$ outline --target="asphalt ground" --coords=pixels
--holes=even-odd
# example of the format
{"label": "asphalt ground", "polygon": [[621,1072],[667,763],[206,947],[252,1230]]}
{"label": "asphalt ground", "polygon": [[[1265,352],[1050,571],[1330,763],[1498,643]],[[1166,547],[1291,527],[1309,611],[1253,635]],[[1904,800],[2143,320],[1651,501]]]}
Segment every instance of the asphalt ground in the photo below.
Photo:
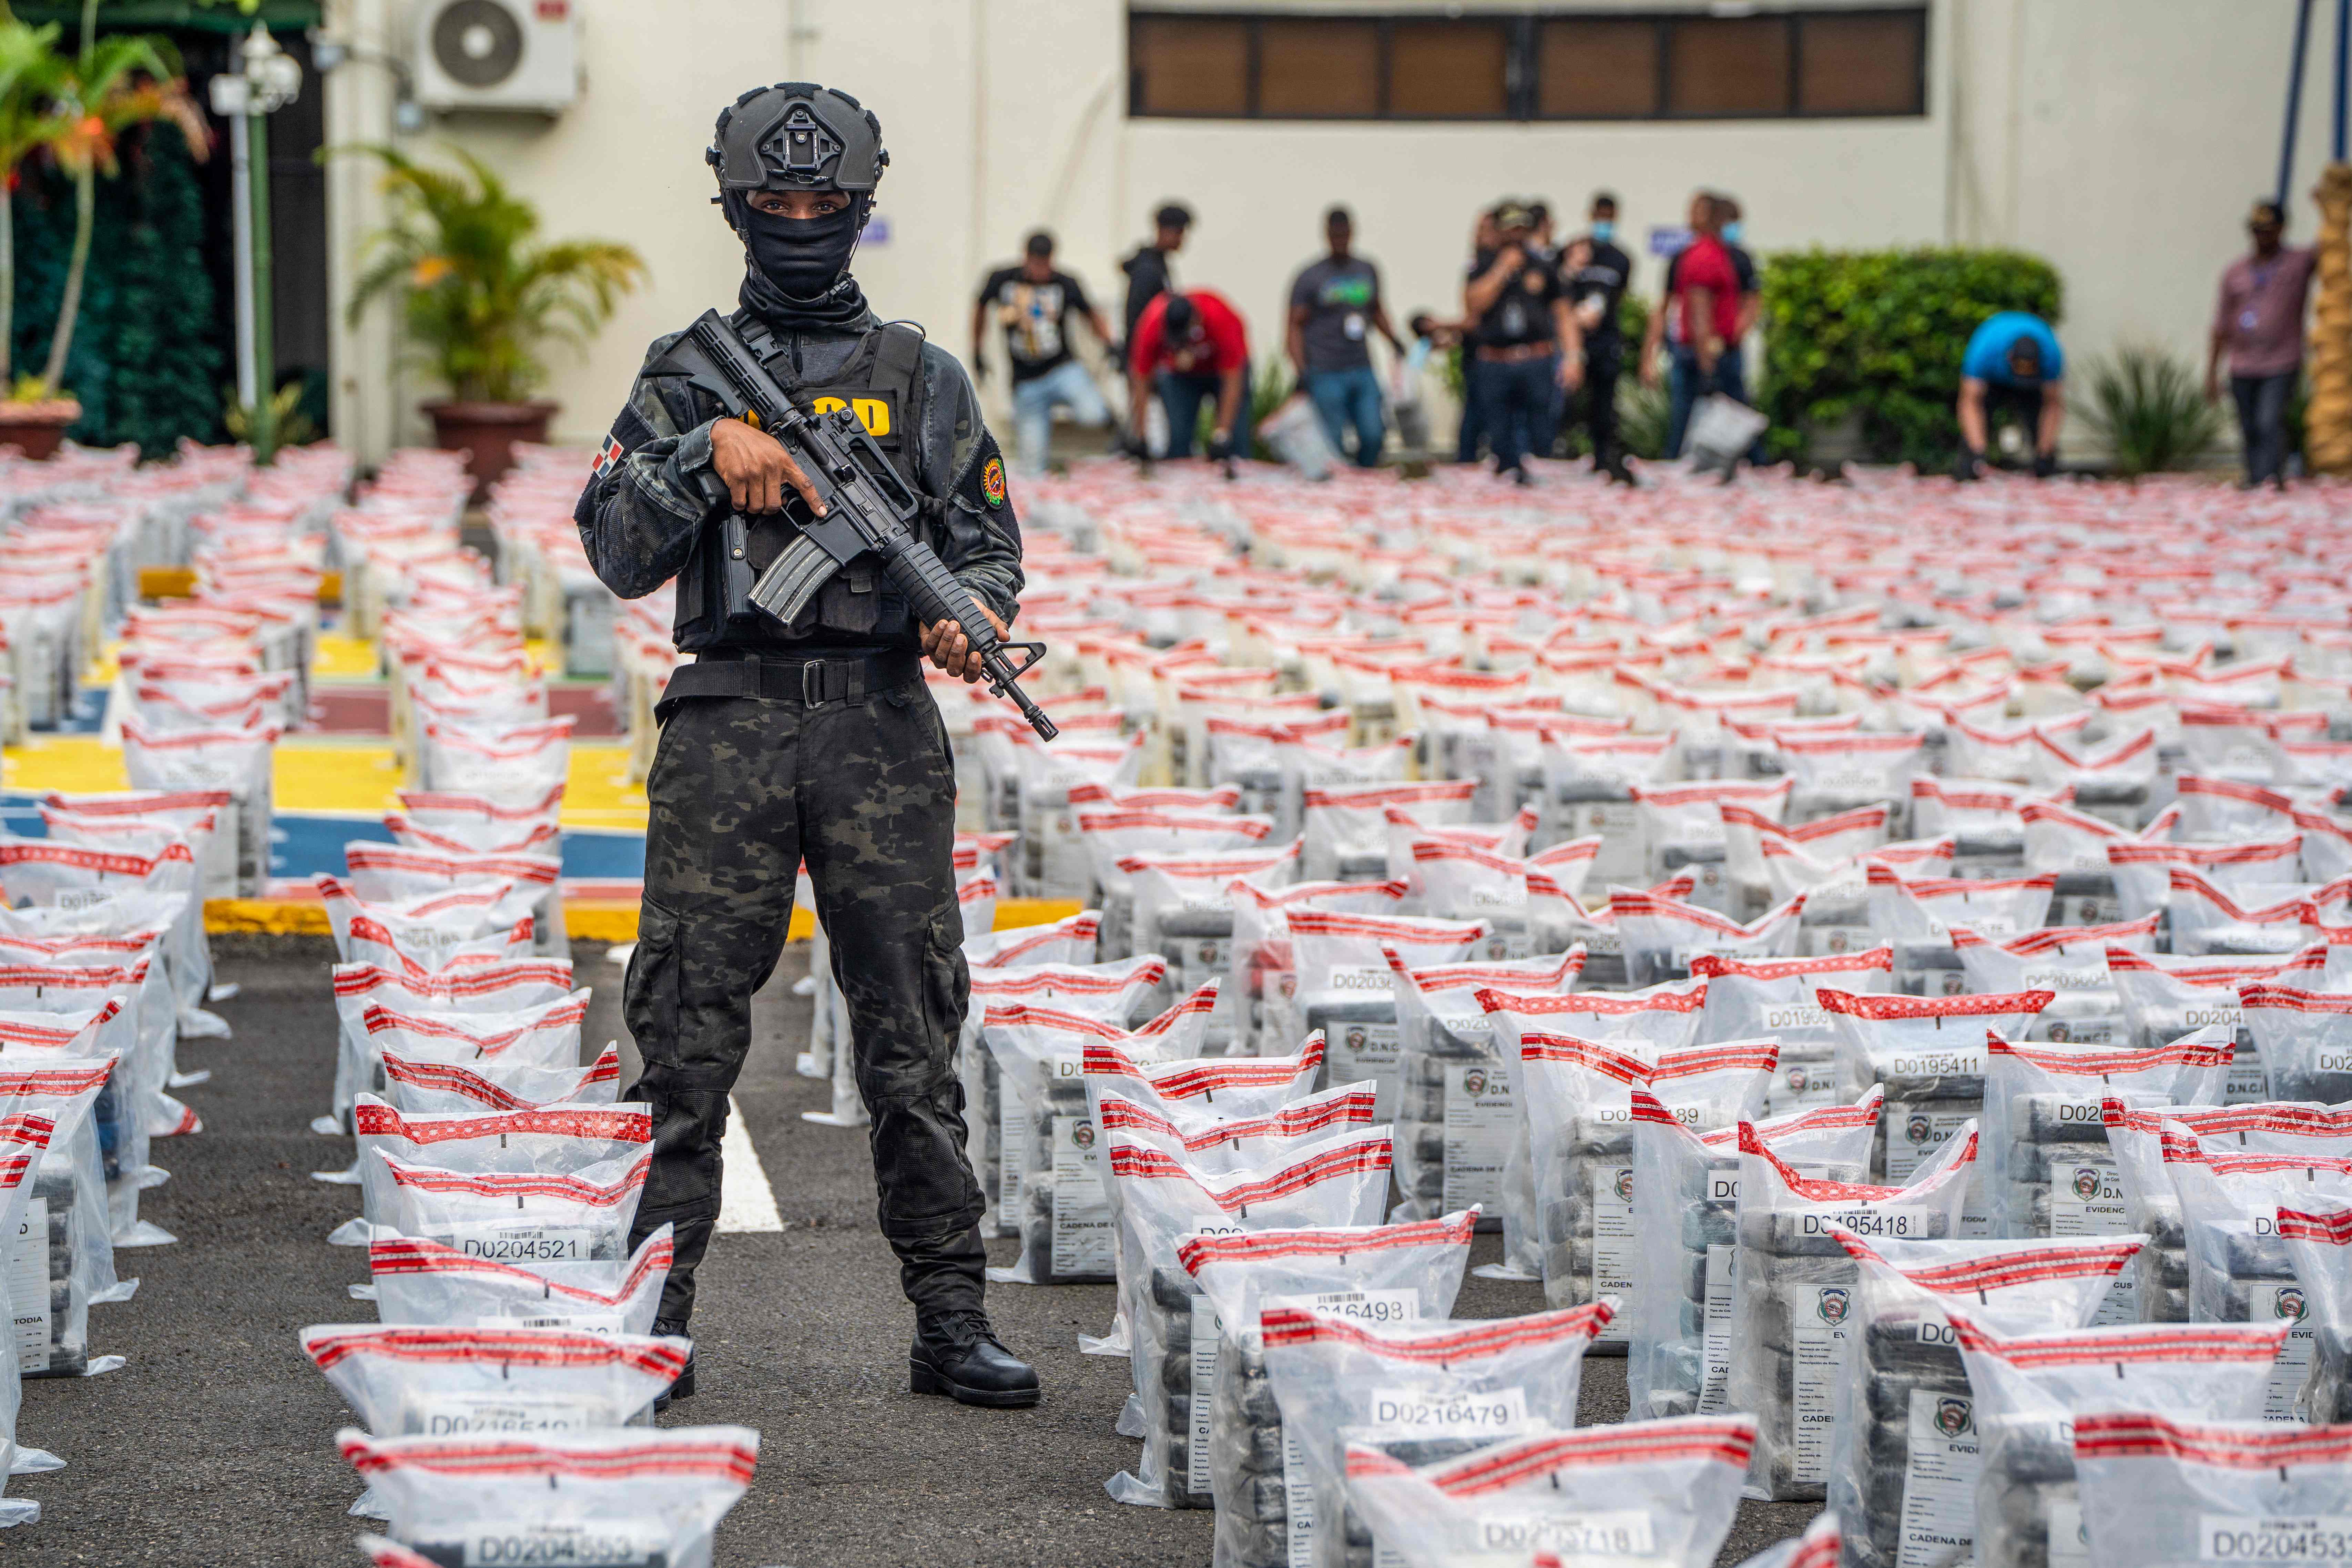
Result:
{"label": "asphalt ground", "polygon": [[[721,1234],[703,1265],[697,1320],[700,1392],[663,1416],[663,1425],[744,1424],[762,1434],[758,1479],[719,1531],[718,1568],[1202,1568],[1210,1557],[1211,1515],[1125,1507],[1108,1499],[1102,1482],[1135,1462],[1139,1445],[1112,1431],[1128,1383],[1124,1361],[1079,1355],[1075,1341],[1110,1321],[1111,1287],[992,1288],[990,1305],[1005,1341],[1038,1364],[1047,1395],[1033,1411],[980,1411],[906,1392],[910,1316],[877,1226],[866,1142],[860,1132],[804,1122],[801,1112],[829,1107],[829,1089],[792,1069],[807,1031],[808,1005],[790,994],[808,952],[797,946],[755,1004],[755,1048],[736,1095],[785,1226],[781,1233]],[[9,1564],[169,1564],[178,1568],[349,1568],[364,1521],[345,1511],[361,1489],[332,1441],[353,1419],[296,1342],[303,1326],[374,1320],[344,1289],[367,1278],[363,1250],[327,1246],[325,1235],[357,1212],[357,1189],[313,1182],[310,1173],[349,1164],[351,1142],[310,1132],[308,1121],[329,1108],[335,1033],[324,939],[219,940],[220,975],[243,992],[219,1006],[236,1037],[183,1046],[182,1068],[213,1069],[211,1082],[183,1091],[205,1130],[154,1146],[172,1180],[142,1195],[142,1213],[179,1237],[177,1245],[121,1253],[120,1271],[142,1281],[132,1301],[92,1310],[91,1351],[129,1359],[111,1375],[26,1384],[19,1441],[56,1451],[66,1469],[10,1479],[7,1493],[42,1501],[42,1520],[0,1535]],[[1814,1506],[1745,1503],[1720,1560],[1729,1564],[1803,1528]],[[596,988],[586,1040],[617,1038],[635,1067],[617,1004],[621,971],[584,944],[577,953],[581,983]],[[1585,1361],[1580,1423],[1621,1420],[1626,1408],[1622,1360]],[[1541,1308],[1538,1288],[1470,1278],[1456,1315],[1501,1318]],[[1494,1260],[1497,1239],[1482,1237],[1473,1264]]]}

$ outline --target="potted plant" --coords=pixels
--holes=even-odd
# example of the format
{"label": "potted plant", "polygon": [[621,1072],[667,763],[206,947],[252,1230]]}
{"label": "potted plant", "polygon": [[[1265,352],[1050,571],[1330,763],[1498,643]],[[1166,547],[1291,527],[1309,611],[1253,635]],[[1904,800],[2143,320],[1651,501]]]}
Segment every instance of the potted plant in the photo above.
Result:
{"label": "potted plant", "polygon": [[538,214],[532,204],[514,196],[478,159],[457,150],[460,171],[427,167],[390,148],[362,147],[385,165],[383,186],[394,205],[394,220],[369,241],[375,256],[357,283],[350,308],[354,321],[376,297],[399,290],[412,356],[448,387],[448,395],[420,405],[434,421],[439,447],[467,452],[478,493],[509,468],[515,441],[542,441],[558,404],[529,398],[548,374],[540,350],[551,338],[582,344],[609,319],[616,300],[646,275],[646,264],[632,247],[607,240],[537,241]]}
{"label": "potted plant", "polygon": [[199,161],[208,152],[208,138],[165,41],[142,37],[97,37],[95,0],[85,0],[79,53],[68,58],[56,52],[57,26],[28,27],[0,5],[0,172],[12,196],[26,158],[44,147],[76,184],[76,231],[47,363],[39,374],[16,375],[12,362],[15,279],[13,200],[0,200],[0,439],[35,458],[51,456],[81,409],[61,384],[76,327],[93,228],[95,179],[118,173],[117,142],[131,127],[166,120],[176,125]]}
{"label": "potted plant", "polygon": [[58,26],[31,27],[11,16],[0,21],[0,177],[5,187],[0,189],[0,442],[16,446],[30,457],[47,457],[57,449],[66,427],[80,415],[78,402],[50,398],[39,377],[16,378],[12,366],[15,284],[13,197],[24,162],[38,149],[54,142],[66,127],[54,110],[64,65],[54,50]]}

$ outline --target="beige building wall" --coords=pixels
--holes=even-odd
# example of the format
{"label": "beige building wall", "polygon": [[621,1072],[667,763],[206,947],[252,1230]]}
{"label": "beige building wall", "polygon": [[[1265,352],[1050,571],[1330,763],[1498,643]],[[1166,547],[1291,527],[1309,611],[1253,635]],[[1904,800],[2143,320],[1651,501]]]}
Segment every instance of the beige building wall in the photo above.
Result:
{"label": "beige building wall", "polygon": [[[1319,250],[1319,213],[1335,200],[1356,208],[1360,247],[1382,264],[1391,313],[1456,307],[1472,217],[1499,195],[1541,196],[1572,216],[1599,187],[1620,195],[1622,243],[1639,250],[1652,226],[1677,225],[1691,189],[1704,184],[1741,196],[1752,249],[1944,243],[2014,244],[2049,257],[2067,280],[2066,348],[2076,362],[2134,340],[2200,355],[2217,271],[2242,246],[2244,205],[2273,180],[2293,0],[1933,0],[1927,116],[1904,120],[1447,125],[1128,120],[1124,3],[1114,0],[572,0],[583,15],[588,84],[579,103],[562,117],[443,115],[418,142],[464,145],[540,204],[548,233],[623,237],[646,254],[653,278],[583,357],[558,347],[549,395],[563,403],[558,435],[590,441],[605,428],[649,340],[734,297],[741,253],[709,200],[714,187],[700,158],[717,110],[746,88],[800,76],[846,89],[878,111],[893,158],[877,210],[888,237],[862,250],[856,271],[884,314],[919,320],[958,354],[968,353],[971,295],[985,268],[1013,259],[1026,231],[1043,226],[1115,322],[1123,283],[1116,261],[1145,237],[1151,207],[1181,198],[1201,216],[1178,268],[1184,283],[1219,289],[1243,311],[1260,363],[1276,353],[1288,278]],[[339,330],[336,424],[367,456],[424,434],[412,405],[432,391],[398,368],[393,334],[382,321]],[[391,74],[356,62],[328,79],[331,135],[352,142],[391,137]],[[331,26],[378,52],[407,53],[410,0],[331,0]],[[339,280],[351,275],[352,247],[378,215],[364,168],[348,163],[330,190]],[[2333,42],[2324,13],[2315,24],[2298,186],[2305,190],[2326,151],[2325,70]],[[1291,0],[1298,10],[1432,9],[1360,0]],[[1637,286],[1654,289],[1661,264],[1638,254]],[[2310,235],[2311,205],[2298,200],[2296,232]]]}

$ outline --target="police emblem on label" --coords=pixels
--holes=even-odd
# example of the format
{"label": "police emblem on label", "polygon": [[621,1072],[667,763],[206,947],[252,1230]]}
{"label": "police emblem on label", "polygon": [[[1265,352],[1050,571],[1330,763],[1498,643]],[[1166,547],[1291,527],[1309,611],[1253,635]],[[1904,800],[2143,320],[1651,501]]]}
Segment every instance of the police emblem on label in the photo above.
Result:
{"label": "police emblem on label", "polygon": [[1074,1146],[1081,1150],[1090,1149],[1097,1141],[1096,1131],[1091,1121],[1080,1121],[1072,1131],[1071,1137]]}
{"label": "police emblem on label", "polygon": [[1820,1291],[1817,1305],[1817,1312],[1823,1321],[1833,1326],[1842,1323],[1849,1309],[1849,1292],[1844,1288],[1825,1288]]}
{"label": "police emblem on label", "polygon": [[1617,1175],[1613,1184],[1618,1201],[1630,1204],[1633,1200],[1633,1173],[1630,1169],[1621,1171]]}
{"label": "police emblem on label", "polygon": [[2278,1289],[2273,1299],[2273,1309],[2275,1317],[2283,1320],[2298,1321],[2305,1315],[2305,1299],[2302,1289],[2289,1287]]}
{"label": "police emblem on label", "polygon": [[1907,1142],[1915,1145],[1926,1144],[1933,1135],[1933,1126],[1925,1115],[1914,1115],[1906,1122],[1905,1136]]}
{"label": "police emblem on label", "polygon": [[1958,1397],[1948,1397],[1939,1401],[1935,1415],[1935,1424],[1937,1430],[1947,1437],[1956,1437],[1966,1434],[1972,1426],[1972,1414],[1970,1401]]}
{"label": "police emblem on label", "polygon": [[1001,508],[1006,501],[1006,484],[1003,468],[1000,458],[992,455],[983,466],[981,478],[981,485],[984,499],[992,508]]}
{"label": "police emblem on label", "polygon": [[2087,1203],[2098,1196],[2102,1185],[2102,1172],[2096,1167],[2077,1167],[2073,1179],[2073,1188],[2078,1198]]}
{"label": "police emblem on label", "polygon": [[1463,1092],[1473,1098],[1485,1094],[1487,1079],[1483,1070],[1475,1068],[1465,1071],[1463,1080]]}

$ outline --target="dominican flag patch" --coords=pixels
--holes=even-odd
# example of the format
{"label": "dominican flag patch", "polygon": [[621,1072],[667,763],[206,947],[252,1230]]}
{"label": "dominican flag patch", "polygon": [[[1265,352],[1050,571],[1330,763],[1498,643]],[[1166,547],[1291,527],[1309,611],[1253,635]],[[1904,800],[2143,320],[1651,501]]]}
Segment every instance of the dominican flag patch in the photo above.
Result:
{"label": "dominican flag patch", "polygon": [[617,437],[608,436],[607,440],[597,453],[591,468],[591,479],[598,478],[613,464],[618,461],[624,455],[624,448]]}

